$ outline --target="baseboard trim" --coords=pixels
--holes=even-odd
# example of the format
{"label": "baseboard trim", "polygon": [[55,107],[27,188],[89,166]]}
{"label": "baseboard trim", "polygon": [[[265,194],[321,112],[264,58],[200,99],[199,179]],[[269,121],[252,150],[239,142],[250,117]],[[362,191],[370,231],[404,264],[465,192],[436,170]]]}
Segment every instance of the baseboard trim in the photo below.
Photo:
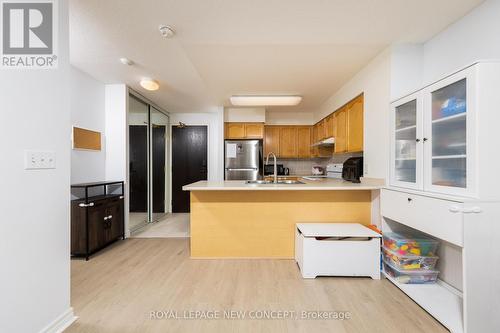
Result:
{"label": "baseboard trim", "polygon": [[68,309],[58,317],[51,323],[39,332],[42,333],[60,333],[62,332],[72,324],[78,317],[75,316],[72,307]]}

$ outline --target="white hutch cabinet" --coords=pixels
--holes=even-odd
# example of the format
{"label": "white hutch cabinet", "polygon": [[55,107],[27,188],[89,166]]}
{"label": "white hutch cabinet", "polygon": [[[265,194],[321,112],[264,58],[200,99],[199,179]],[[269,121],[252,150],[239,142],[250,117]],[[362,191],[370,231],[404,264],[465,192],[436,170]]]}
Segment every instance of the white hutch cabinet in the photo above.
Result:
{"label": "white hutch cabinet", "polygon": [[390,127],[391,150],[390,155],[389,186],[381,191],[382,232],[416,229],[440,240],[438,268],[440,272],[438,283],[431,285],[409,285],[401,284],[388,277],[391,281],[438,320],[452,332],[500,332],[500,318],[495,312],[500,306],[500,61],[476,63],[391,104]]}

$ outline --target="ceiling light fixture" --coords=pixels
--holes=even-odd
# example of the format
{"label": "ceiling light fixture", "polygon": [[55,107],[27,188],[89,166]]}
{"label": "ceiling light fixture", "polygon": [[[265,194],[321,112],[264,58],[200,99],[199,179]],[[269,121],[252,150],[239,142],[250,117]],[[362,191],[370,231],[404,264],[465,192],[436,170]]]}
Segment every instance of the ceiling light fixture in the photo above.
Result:
{"label": "ceiling light fixture", "polygon": [[120,58],[119,60],[123,65],[127,65],[130,66],[134,64],[135,63],[131,60],[125,57]]}
{"label": "ceiling light fixture", "polygon": [[159,84],[157,81],[150,78],[145,78],[140,81],[140,85],[145,89],[151,91],[155,91],[159,89]]}
{"label": "ceiling light fixture", "polygon": [[292,95],[264,95],[260,96],[252,95],[235,95],[230,97],[231,105],[238,106],[294,106],[299,104],[302,100],[302,96]]}
{"label": "ceiling light fixture", "polygon": [[170,38],[174,36],[175,35],[175,31],[170,26],[166,25],[160,25],[159,27],[159,31],[161,35],[165,38]]}

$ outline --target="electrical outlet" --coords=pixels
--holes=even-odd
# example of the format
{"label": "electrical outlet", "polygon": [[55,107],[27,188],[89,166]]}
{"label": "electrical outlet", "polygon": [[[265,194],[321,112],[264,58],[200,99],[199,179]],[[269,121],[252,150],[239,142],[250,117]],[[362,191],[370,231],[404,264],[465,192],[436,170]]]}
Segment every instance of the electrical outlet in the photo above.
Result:
{"label": "electrical outlet", "polygon": [[25,151],[25,170],[44,169],[56,169],[56,156],[55,152],[51,151]]}

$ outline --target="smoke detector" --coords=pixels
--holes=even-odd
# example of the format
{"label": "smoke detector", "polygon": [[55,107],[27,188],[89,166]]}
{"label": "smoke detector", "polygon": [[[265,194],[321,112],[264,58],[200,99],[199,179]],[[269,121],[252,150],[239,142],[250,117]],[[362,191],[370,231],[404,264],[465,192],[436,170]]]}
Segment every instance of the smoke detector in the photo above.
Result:
{"label": "smoke detector", "polygon": [[166,25],[160,25],[159,27],[159,31],[161,35],[165,38],[170,38],[174,36],[175,34],[175,32],[170,26]]}

